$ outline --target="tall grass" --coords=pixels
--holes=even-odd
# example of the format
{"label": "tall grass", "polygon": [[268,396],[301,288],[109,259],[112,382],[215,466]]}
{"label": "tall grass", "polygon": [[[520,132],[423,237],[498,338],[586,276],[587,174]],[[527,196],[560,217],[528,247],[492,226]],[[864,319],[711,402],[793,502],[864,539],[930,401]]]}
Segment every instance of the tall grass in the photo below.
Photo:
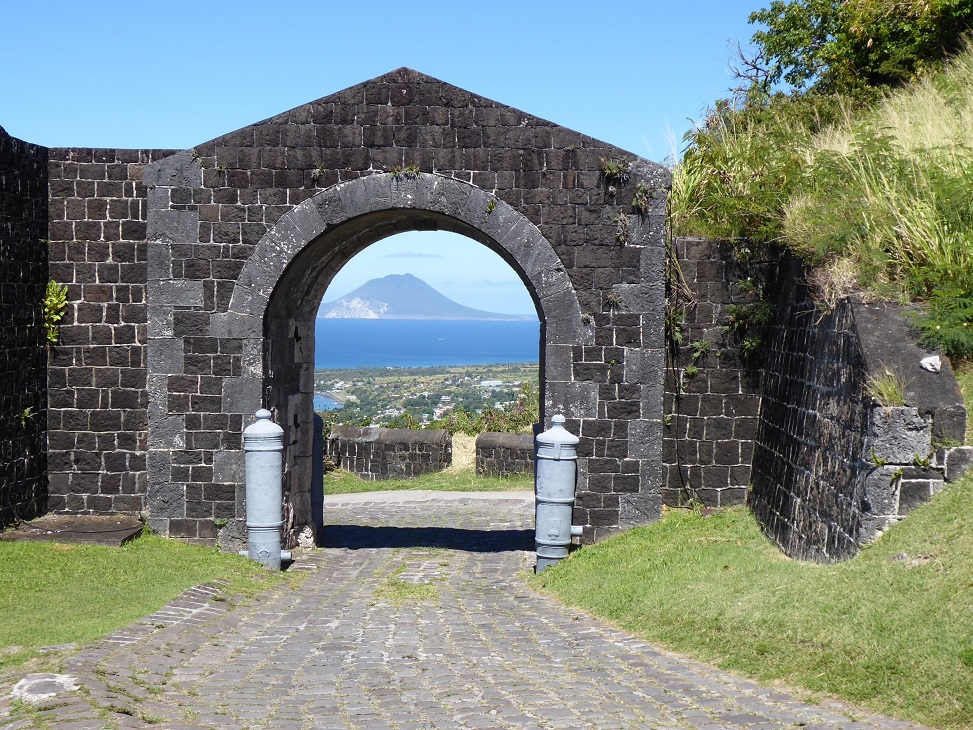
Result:
{"label": "tall grass", "polygon": [[674,171],[671,220],[673,233],[705,235],[756,242],[779,241],[825,272],[818,280],[828,281],[827,271],[839,272],[859,288],[885,298],[926,303],[926,315],[917,321],[927,345],[940,346],[950,355],[973,355],[973,104],[973,47],[969,47],[940,71],[890,93],[866,107],[841,98],[800,95],[750,99],[738,109],[721,103],[688,138],[690,144]]}
{"label": "tall grass", "polygon": [[802,178],[812,135],[839,117],[848,102],[838,97],[787,96],[780,94],[761,99],[749,99],[744,103],[719,102],[707,115],[704,121],[685,137],[688,144],[681,161],[674,167],[670,207],[671,226],[675,235],[703,235],[762,243],[778,240],[781,235],[782,209]]}
{"label": "tall grass", "polygon": [[836,261],[852,261],[859,286],[888,297],[928,302],[927,316],[919,322],[926,340],[954,354],[973,354],[973,208],[973,136],[973,49],[969,48],[941,71],[889,95],[865,115],[846,118],[833,128],[814,137],[809,148],[804,180],[784,207],[783,232],[786,244],[810,261],[826,266]]}

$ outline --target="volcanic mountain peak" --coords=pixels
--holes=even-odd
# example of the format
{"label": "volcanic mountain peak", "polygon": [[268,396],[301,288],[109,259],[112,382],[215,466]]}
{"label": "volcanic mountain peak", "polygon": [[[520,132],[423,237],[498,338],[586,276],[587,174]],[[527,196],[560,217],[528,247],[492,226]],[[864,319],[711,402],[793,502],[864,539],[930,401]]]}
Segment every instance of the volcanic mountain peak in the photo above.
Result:
{"label": "volcanic mountain peak", "polygon": [[490,312],[466,307],[446,297],[417,277],[409,273],[389,275],[369,281],[348,294],[334,301],[321,303],[317,318],[448,320],[481,320],[518,321],[534,319],[528,315],[514,315]]}

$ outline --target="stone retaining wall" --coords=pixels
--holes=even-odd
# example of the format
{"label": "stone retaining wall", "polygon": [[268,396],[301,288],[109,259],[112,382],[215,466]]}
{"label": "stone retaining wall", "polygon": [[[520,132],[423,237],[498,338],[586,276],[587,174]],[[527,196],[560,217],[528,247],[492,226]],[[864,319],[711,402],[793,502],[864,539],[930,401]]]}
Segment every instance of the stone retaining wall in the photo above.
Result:
{"label": "stone retaining wall", "polygon": [[334,426],[325,442],[325,455],[335,460],[342,468],[370,481],[410,478],[444,469],[452,463],[452,438],[448,432],[441,430],[388,429],[377,427],[366,427]]}
{"label": "stone retaining wall", "polygon": [[476,438],[476,473],[481,476],[505,476],[513,474],[534,474],[534,437],[530,434],[483,432]]}
{"label": "stone retaining wall", "polygon": [[[781,268],[782,292],[765,362],[762,407],[753,464],[753,486],[748,502],[766,532],[789,556],[826,562],[853,556],[861,545],[869,541],[959,475],[969,461],[971,449],[936,446],[964,441],[965,408],[949,363],[944,358],[937,374],[920,368],[920,361],[929,354],[916,345],[907,322],[897,307],[845,300],[830,311],[814,305],[800,265],[793,262]],[[891,407],[875,402],[869,391],[869,379],[885,377],[894,373],[905,385],[906,407]]]}
{"label": "stone retaining wall", "polygon": [[43,305],[47,281],[47,150],[9,136],[0,127],[0,344],[0,508],[0,527],[43,514],[47,508],[46,455],[47,407],[46,367],[47,360]]}

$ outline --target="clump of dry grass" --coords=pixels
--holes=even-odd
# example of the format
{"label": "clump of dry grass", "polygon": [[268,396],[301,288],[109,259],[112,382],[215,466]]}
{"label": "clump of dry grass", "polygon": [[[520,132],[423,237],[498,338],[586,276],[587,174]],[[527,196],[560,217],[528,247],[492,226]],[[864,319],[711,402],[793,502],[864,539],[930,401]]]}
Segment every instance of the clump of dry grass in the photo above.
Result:
{"label": "clump of dry grass", "polygon": [[452,437],[452,463],[448,470],[455,471],[471,470],[475,468],[475,448],[476,436],[467,435],[461,432],[455,432]]}

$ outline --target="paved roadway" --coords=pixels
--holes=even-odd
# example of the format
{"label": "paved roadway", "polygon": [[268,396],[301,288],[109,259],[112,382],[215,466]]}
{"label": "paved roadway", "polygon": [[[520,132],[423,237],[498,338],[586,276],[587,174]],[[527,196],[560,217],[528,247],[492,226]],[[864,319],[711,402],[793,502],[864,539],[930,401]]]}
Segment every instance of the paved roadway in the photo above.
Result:
{"label": "paved roadway", "polygon": [[298,591],[274,590],[245,606],[231,607],[210,588],[196,588],[163,610],[68,657],[64,669],[81,686],[26,708],[8,699],[14,675],[0,690],[0,722],[6,728],[303,728],[381,730],[532,728],[692,728],[698,730],[803,728],[808,729],[907,728],[915,725],[851,712],[839,705],[810,706],[786,694],[667,652],[527,589],[521,576],[532,564],[532,495],[526,494],[445,496],[432,493],[387,493],[328,498],[327,548],[297,556],[293,569],[311,571]]}

